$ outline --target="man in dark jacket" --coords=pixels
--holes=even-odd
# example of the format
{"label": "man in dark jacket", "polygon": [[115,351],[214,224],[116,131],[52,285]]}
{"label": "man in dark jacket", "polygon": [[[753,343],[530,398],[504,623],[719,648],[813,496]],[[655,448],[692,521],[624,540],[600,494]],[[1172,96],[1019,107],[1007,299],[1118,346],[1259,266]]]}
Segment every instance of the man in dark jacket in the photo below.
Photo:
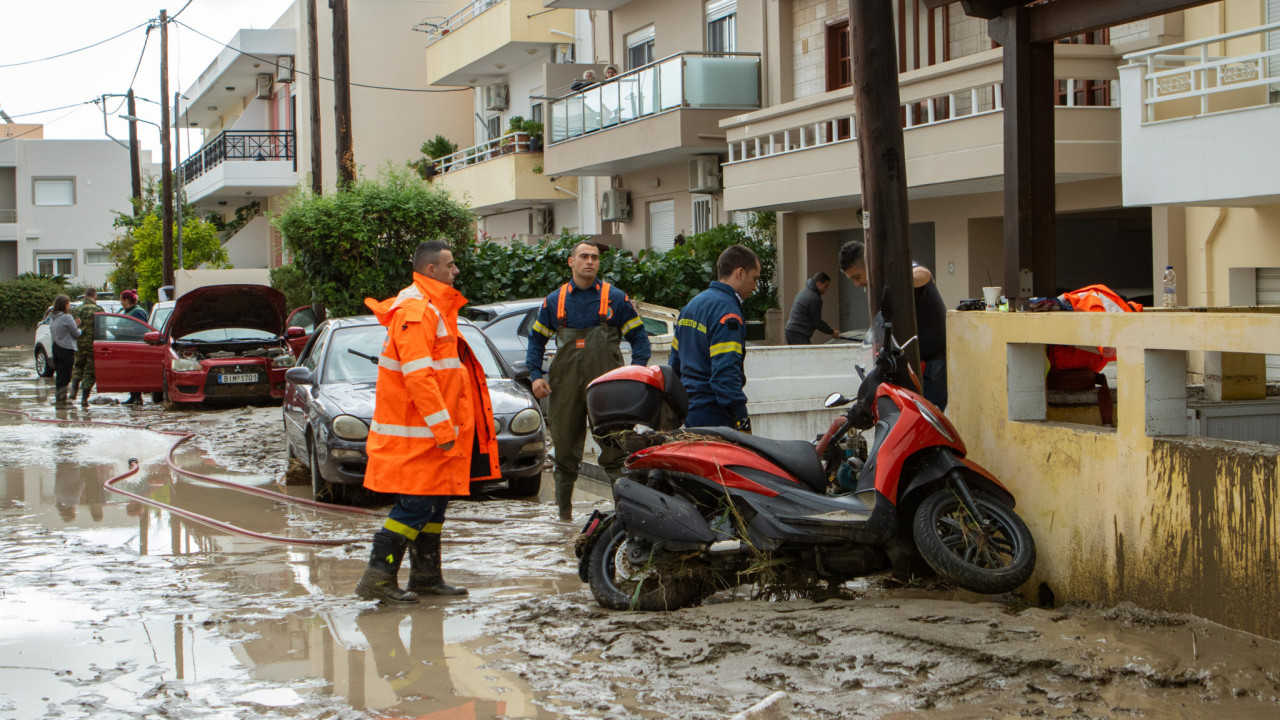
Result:
{"label": "man in dark jacket", "polygon": [[829,287],[832,279],[824,272],[819,272],[809,279],[804,287],[795,298],[789,318],[784,330],[787,345],[804,345],[811,344],[811,337],[816,329],[835,337],[839,337],[840,331],[832,328],[822,319],[823,296]]}
{"label": "man in dark jacket", "polygon": [[670,365],[680,376],[689,397],[689,408],[685,423],[687,427],[731,427],[744,432],[752,431],[746,404],[744,367],[746,332],[741,303],[756,290],[761,267],[758,257],[751,249],[734,244],[721,253],[717,262],[717,280],[685,306],[681,311],[673,339]]}

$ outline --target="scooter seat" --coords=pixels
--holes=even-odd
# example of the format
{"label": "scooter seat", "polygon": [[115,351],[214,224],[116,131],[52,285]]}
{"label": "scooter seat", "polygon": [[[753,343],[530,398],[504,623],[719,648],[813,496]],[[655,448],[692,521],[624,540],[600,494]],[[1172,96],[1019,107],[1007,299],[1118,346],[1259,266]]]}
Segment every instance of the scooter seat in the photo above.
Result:
{"label": "scooter seat", "polygon": [[697,427],[686,428],[686,432],[714,436],[734,444],[749,448],[792,474],[811,490],[820,493],[826,493],[827,480],[819,457],[812,443],[800,440],[790,440],[782,441],[758,437],[726,427]]}

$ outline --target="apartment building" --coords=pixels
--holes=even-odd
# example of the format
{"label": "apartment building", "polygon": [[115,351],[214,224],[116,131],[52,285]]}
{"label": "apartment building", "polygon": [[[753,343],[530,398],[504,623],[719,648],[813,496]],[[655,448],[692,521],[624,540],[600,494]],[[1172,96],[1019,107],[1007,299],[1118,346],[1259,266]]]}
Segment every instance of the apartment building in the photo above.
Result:
{"label": "apartment building", "polygon": [[[115,212],[132,213],[131,198],[130,158],[128,149],[111,140],[44,140],[40,125],[0,125],[0,281],[28,272],[65,275],[71,282],[102,286],[114,265],[103,246],[113,238]],[[150,152],[144,150],[139,157],[144,168],[151,168]]]}
{"label": "apartment building", "polygon": [[592,211],[584,219],[580,210],[594,205],[582,202],[578,177],[549,174],[545,169],[545,103],[548,98],[567,92],[575,74],[590,66],[576,64],[579,54],[590,59],[590,43],[581,37],[581,29],[589,26],[588,13],[567,9],[544,8],[541,0],[473,0],[458,4],[450,15],[425,19],[417,28],[426,33],[426,72],[432,87],[474,87],[473,125],[474,144],[459,142],[458,152],[436,159],[432,182],[468,202],[477,215],[477,235],[505,243],[565,231],[595,234],[600,229]]}
{"label": "apartment building", "polygon": [[[337,181],[334,118],[332,16],[325,3],[317,3],[317,45],[321,79],[318,99],[311,96],[307,74],[308,60],[307,3],[301,0],[292,4],[268,29],[241,29],[188,89],[174,123],[177,127],[201,130],[201,147],[183,150],[181,186],[201,213],[212,211],[231,221],[237,213],[252,218],[225,241],[232,264],[238,268],[269,268],[283,263],[283,245],[263,213],[281,211],[284,199],[299,185],[310,187],[312,175],[310,107],[316,102],[321,109],[321,175],[325,189],[331,190]],[[421,157],[420,145],[438,132],[468,145],[472,143],[472,90],[463,87],[431,92],[422,59],[423,36],[415,30],[426,7],[446,4],[404,0],[350,3],[348,25],[352,111],[350,120],[356,164],[361,176],[374,176],[386,163],[399,166]]]}

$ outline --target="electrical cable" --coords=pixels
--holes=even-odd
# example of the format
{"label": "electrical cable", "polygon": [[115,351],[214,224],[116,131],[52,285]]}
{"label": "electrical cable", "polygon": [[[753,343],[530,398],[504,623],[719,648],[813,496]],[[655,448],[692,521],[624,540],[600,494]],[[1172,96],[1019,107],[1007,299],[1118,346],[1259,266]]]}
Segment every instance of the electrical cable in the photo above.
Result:
{"label": "electrical cable", "polygon": [[111,41],[123,36],[141,27],[150,25],[152,21],[148,20],[118,34],[84,47],[50,56],[42,58],[5,64],[0,64],[0,69],[15,67],[47,61],[63,57],[90,49]]}
{"label": "electrical cable", "polygon": [[89,104],[95,104],[98,98],[57,107],[38,111],[34,111],[23,113],[8,113],[10,118],[16,118],[42,114],[66,109]]}
{"label": "electrical cable", "polygon": [[[441,89],[432,89],[408,88],[374,85],[362,83],[350,82],[350,86],[370,89],[419,93],[441,93],[470,91],[474,88],[468,87]],[[281,67],[276,61],[255,55],[239,49],[217,40],[210,36],[182,22],[175,23],[191,31],[204,38],[252,59],[268,64],[277,69]],[[309,77],[309,73],[293,67],[293,74]],[[330,82],[334,82],[333,78],[317,75],[318,79]]]}

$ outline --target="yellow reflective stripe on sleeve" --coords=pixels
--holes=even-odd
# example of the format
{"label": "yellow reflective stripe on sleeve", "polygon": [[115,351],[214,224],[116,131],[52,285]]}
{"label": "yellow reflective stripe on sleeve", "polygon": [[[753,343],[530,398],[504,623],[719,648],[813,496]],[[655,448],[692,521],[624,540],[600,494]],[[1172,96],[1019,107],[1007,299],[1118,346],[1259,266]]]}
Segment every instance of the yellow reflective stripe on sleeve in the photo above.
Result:
{"label": "yellow reflective stripe on sleeve", "polygon": [[677,350],[679,349],[679,346],[678,339],[673,336],[672,341],[672,349]]}
{"label": "yellow reflective stripe on sleeve", "polygon": [[547,337],[551,337],[555,334],[548,328],[539,321],[535,321],[532,329],[537,332]]}
{"label": "yellow reflective stripe on sleeve", "polygon": [[384,521],[383,528],[391,532],[404,536],[410,541],[414,541],[419,534],[419,531],[405,524],[390,518],[388,518]]}
{"label": "yellow reflective stripe on sleeve", "polygon": [[628,333],[632,330],[643,325],[643,321],[640,317],[636,317],[624,324],[621,331],[624,335]]}
{"label": "yellow reflective stripe on sleeve", "polygon": [[438,535],[442,533],[443,523],[428,523],[422,528],[421,533]]}
{"label": "yellow reflective stripe on sleeve", "polygon": [[703,333],[707,332],[706,326],[694,320],[689,318],[679,319],[679,326],[690,327],[695,329]]}
{"label": "yellow reflective stripe on sleeve", "polygon": [[378,366],[396,372],[402,372],[402,365],[397,361],[384,355],[379,356]]}
{"label": "yellow reflective stripe on sleeve", "polygon": [[433,425],[449,421],[450,416],[447,410],[442,410],[425,417],[424,420],[428,426]]}
{"label": "yellow reflective stripe on sleeve", "polygon": [[741,343],[733,342],[727,342],[710,345],[710,356],[715,356],[719,354],[731,352],[741,354],[743,353],[743,347]]}

